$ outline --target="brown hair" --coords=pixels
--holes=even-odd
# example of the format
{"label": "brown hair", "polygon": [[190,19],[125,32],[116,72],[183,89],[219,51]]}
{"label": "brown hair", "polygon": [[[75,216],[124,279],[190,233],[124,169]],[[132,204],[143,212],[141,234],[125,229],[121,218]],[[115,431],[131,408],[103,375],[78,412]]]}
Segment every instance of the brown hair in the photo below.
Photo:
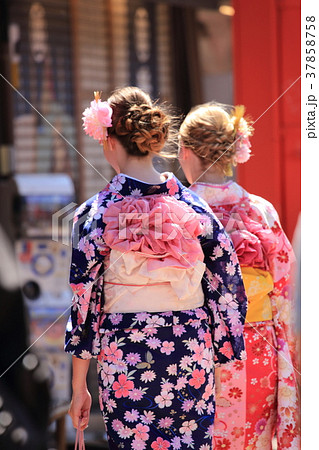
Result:
{"label": "brown hair", "polygon": [[148,155],[149,152],[160,153],[169,138],[172,121],[172,117],[164,111],[164,107],[153,103],[149,95],[137,87],[126,87],[118,89],[109,97],[108,102],[113,111],[112,118],[112,126],[108,130],[108,134],[115,135],[126,150],[129,155],[142,157]]}
{"label": "brown hair", "polygon": [[[234,143],[236,139],[236,133],[239,121],[243,118],[245,109],[241,106],[232,108],[234,109],[229,113],[226,106],[218,103],[208,103],[194,107],[186,117],[179,130],[179,138],[183,145],[191,149],[202,161],[204,167],[216,163],[222,171],[233,162],[234,156],[236,151]],[[251,133],[253,128],[248,124]]]}

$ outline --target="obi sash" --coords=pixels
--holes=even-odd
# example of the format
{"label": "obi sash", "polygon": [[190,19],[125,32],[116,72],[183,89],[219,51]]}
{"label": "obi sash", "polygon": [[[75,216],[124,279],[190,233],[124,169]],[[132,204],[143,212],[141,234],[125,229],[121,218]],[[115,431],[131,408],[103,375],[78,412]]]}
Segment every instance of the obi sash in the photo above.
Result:
{"label": "obi sash", "polygon": [[272,320],[272,309],[269,294],[273,289],[274,283],[271,274],[267,271],[251,267],[241,267],[242,275],[248,302],[248,306],[246,318],[246,323],[267,321],[268,320]]}
{"label": "obi sash", "polygon": [[[201,284],[202,277],[206,266],[202,261],[198,261],[192,266],[186,269],[169,265],[165,266],[165,262],[161,265],[153,267],[149,263],[152,258],[147,258],[136,252],[129,252],[125,253],[115,250],[111,250],[109,267],[104,272],[104,292],[105,300],[104,313],[129,313],[145,311],[151,312],[178,311],[192,309],[203,306],[204,302],[204,296]],[[153,259],[161,259],[153,255]]]}

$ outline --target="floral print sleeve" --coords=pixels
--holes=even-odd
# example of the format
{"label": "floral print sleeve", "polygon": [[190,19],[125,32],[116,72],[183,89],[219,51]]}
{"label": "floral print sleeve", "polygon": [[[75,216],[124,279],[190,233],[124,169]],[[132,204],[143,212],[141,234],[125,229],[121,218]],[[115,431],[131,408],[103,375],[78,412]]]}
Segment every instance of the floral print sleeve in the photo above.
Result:
{"label": "floral print sleeve", "polygon": [[220,223],[207,204],[194,193],[184,187],[181,197],[184,201],[192,206],[195,211],[202,214],[205,231],[201,238],[201,243],[205,258],[206,270],[202,281],[202,285],[205,297],[205,301],[211,313],[213,326],[213,338],[215,353],[215,365],[227,363],[234,359],[246,359],[243,331],[247,308],[247,301],[240,268],[236,254],[231,241]]}
{"label": "floral print sleeve", "polygon": [[65,342],[65,351],[77,357],[84,359],[89,359],[98,355],[100,351],[100,338],[98,332],[100,319],[103,308],[103,286],[104,261],[108,254],[108,250],[102,237],[104,226],[102,219],[102,214],[105,208],[104,204],[110,201],[110,195],[106,195],[106,191],[102,191],[77,209],[74,216],[72,236],[72,256],[70,274],[70,283],[73,293],[71,312],[67,326]]}
{"label": "floral print sleeve", "polygon": [[277,336],[284,335],[284,340],[282,343],[279,336],[280,349],[282,352],[291,353],[285,355],[286,359],[292,358],[293,366],[296,366],[295,337],[293,334],[293,312],[295,307],[294,302],[294,289],[292,277],[294,262],[295,264],[295,257],[292,246],[282,228],[279,217],[277,212],[271,203],[255,195],[250,194],[251,208],[251,215],[255,214],[266,229],[272,232],[274,245],[271,251],[267,253],[268,259],[269,269],[274,281],[274,287],[270,295],[273,312],[273,317],[277,331]]}
{"label": "floral print sleeve", "polygon": [[214,234],[213,238],[205,239],[203,243],[203,249],[205,256],[206,272],[202,282],[204,292],[211,310],[213,312],[215,357],[216,363],[224,364],[234,359],[242,360],[246,358],[243,336],[243,330],[247,308],[247,302],[243,282],[241,277],[241,273],[236,254],[226,233],[215,224]]}
{"label": "floral print sleeve", "polygon": [[[276,209],[268,202],[263,202],[265,212],[266,224],[276,236],[276,246],[275,251],[269,256],[269,263],[274,282],[274,288],[270,295],[272,305],[273,319],[276,331],[277,348],[278,356],[278,380],[277,403],[277,413],[279,418],[277,428],[277,433],[278,449],[289,448],[299,448],[300,442],[300,401],[298,383],[300,372],[298,357],[296,350],[296,337],[293,332],[294,288],[292,280],[292,267],[295,262],[295,256],[291,245],[281,226]],[[253,197],[253,202],[256,202],[261,210],[261,201]]]}

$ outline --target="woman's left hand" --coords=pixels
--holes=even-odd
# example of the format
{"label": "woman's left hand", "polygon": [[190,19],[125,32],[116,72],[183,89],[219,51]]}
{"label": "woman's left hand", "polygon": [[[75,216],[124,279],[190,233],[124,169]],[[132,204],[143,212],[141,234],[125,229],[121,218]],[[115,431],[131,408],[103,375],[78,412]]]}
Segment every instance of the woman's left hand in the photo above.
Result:
{"label": "woman's left hand", "polygon": [[78,429],[83,430],[88,427],[90,412],[92,401],[91,396],[89,392],[86,388],[79,391],[74,391],[73,394],[70,407],[68,412],[72,420],[74,428]]}

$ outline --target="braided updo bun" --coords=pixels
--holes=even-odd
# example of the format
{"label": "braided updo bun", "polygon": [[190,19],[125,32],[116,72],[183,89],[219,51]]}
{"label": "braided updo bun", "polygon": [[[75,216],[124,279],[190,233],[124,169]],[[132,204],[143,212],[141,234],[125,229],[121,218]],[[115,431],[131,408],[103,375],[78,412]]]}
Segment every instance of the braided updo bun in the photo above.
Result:
{"label": "braided updo bun", "polygon": [[107,101],[113,110],[112,121],[112,127],[108,128],[108,133],[116,136],[126,150],[129,155],[142,157],[147,155],[151,152],[158,153],[162,150],[169,136],[171,117],[161,108],[152,102],[150,96],[137,87],[127,87],[116,90]]}
{"label": "braided updo bun", "polygon": [[[192,109],[185,119],[181,126],[179,133],[180,142],[186,147],[190,148],[202,161],[204,167],[216,164],[221,170],[225,171],[228,166],[234,163],[234,158],[236,151],[235,145],[236,135],[239,120],[243,120],[243,111],[235,107],[233,113],[229,113],[224,105],[212,103],[207,103]],[[242,117],[236,117],[239,113]]]}

